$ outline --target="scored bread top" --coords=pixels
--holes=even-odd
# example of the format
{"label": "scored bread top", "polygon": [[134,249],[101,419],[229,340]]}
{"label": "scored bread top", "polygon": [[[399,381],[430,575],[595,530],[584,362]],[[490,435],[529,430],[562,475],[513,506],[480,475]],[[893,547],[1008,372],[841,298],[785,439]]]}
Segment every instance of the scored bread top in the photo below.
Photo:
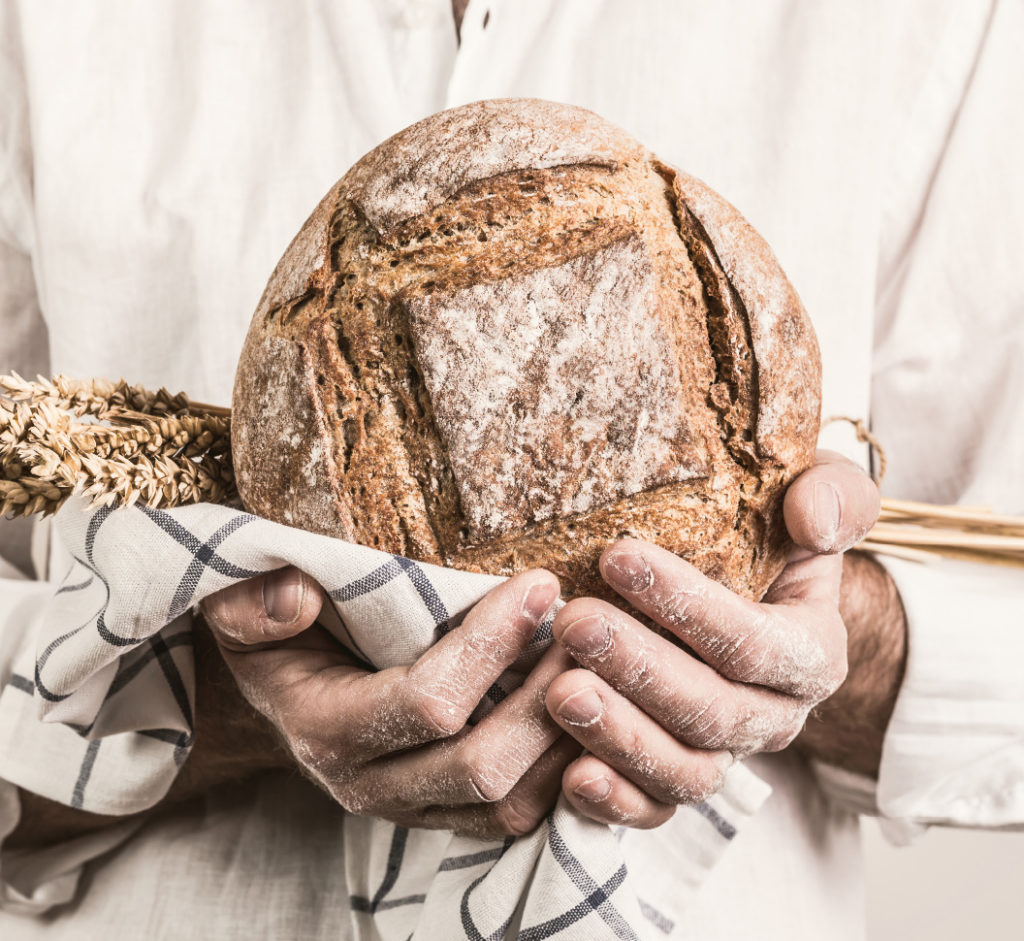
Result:
{"label": "scored bread top", "polygon": [[643,148],[620,129],[586,111],[536,99],[483,100],[431,116],[397,134],[359,160],[345,176],[347,196],[381,235],[408,219],[426,213],[469,184],[514,171],[586,164],[612,169],[629,160],[643,158]]}
{"label": "scored bread top", "polygon": [[279,263],[255,314],[236,377],[232,443],[240,492],[251,510],[274,519],[433,562],[502,573],[542,564],[559,574],[567,593],[604,592],[595,564],[602,547],[622,533],[649,539],[683,554],[705,571],[746,594],[759,595],[778,571],[786,550],[780,498],[785,484],[811,462],[817,432],[820,377],[816,342],[805,312],[767,246],[731,206],[698,181],[668,167],[613,125],[583,109],[526,99],[479,102],[425,120],[396,135],[359,161],[321,202]]}

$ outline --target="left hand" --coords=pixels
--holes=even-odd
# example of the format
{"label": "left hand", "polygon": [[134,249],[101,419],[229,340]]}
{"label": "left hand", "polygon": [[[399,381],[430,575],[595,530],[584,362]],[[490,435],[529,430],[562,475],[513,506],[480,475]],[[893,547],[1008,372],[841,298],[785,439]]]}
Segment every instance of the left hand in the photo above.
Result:
{"label": "left hand", "polygon": [[670,552],[640,541],[623,538],[608,548],[601,558],[601,574],[621,596],[689,646],[690,653],[610,604],[589,597],[572,600],[556,616],[553,634],[583,668],[561,674],[549,687],[546,704],[554,720],[590,752],[572,763],[563,774],[563,793],[583,815],[604,823],[653,828],[669,818],[679,803],[696,803],[720,788],[725,772],[737,757],[785,748],[799,733],[811,709],[838,689],[847,672],[847,633],[838,608],[843,551],[861,539],[878,517],[879,495],[872,481],[855,465],[832,452],[818,452],[818,463],[798,478],[787,491],[784,507],[787,528],[795,546],[789,562],[759,604],[738,596]]}

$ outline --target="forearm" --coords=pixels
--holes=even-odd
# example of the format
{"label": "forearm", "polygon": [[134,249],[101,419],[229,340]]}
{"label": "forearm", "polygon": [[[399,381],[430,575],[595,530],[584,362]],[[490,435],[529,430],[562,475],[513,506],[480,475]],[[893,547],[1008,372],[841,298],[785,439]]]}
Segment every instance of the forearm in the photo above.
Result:
{"label": "forearm", "polygon": [[[198,618],[194,629],[196,661],[195,741],[191,752],[167,795],[151,809],[134,817],[152,815],[205,793],[218,786],[240,781],[272,768],[291,766],[289,757],[281,746],[270,724],[243,699],[204,623]],[[37,848],[68,840],[131,818],[100,815],[72,808],[25,791],[20,791],[21,813],[18,826],[5,841],[6,849]]]}
{"label": "forearm", "polygon": [[865,553],[851,552],[845,556],[840,599],[840,612],[848,632],[849,675],[837,692],[813,711],[795,745],[808,755],[826,763],[871,777],[877,777],[885,733],[896,702],[905,667],[907,643],[906,619],[896,586],[884,568]]}

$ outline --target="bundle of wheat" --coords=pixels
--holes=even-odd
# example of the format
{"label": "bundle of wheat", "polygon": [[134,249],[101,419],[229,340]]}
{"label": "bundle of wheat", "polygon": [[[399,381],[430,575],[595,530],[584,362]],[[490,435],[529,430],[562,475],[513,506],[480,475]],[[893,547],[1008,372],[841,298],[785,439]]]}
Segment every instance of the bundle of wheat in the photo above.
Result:
{"label": "bundle of wheat", "polygon": [[[236,500],[230,450],[230,409],[190,401],[183,393],[153,392],[124,382],[76,381],[63,376],[31,382],[13,374],[0,376],[0,517],[53,513],[73,494],[85,495],[91,506],[130,505],[138,501],[155,508],[202,502],[230,503]],[[1024,517],[997,515],[984,508],[928,504],[883,497],[879,521],[859,546],[866,550],[921,562],[940,556],[990,563],[1024,566]],[[874,446],[884,476],[885,454],[860,421],[854,423],[860,439]]]}
{"label": "bundle of wheat", "polygon": [[152,507],[202,502],[228,502],[235,497],[230,451],[230,411],[190,402],[183,394],[173,395],[162,389],[155,393],[121,382],[71,380],[63,376],[31,382],[15,374],[0,376],[0,516],[54,513],[71,495],[82,494],[94,505],[130,505],[138,500]]}

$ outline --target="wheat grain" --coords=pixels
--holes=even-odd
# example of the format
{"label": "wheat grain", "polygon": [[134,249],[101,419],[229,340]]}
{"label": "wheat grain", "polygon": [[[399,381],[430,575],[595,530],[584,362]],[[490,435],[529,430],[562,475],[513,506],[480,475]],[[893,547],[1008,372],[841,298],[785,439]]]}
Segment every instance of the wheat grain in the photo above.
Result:
{"label": "wheat grain", "polygon": [[154,392],[124,382],[78,381],[62,376],[31,381],[14,374],[0,377],[0,516],[55,512],[72,494],[83,494],[91,506],[129,505],[140,501],[152,506],[172,506],[203,501],[228,503],[236,499],[230,455],[229,410],[194,405],[183,393],[173,395],[164,388]]}

